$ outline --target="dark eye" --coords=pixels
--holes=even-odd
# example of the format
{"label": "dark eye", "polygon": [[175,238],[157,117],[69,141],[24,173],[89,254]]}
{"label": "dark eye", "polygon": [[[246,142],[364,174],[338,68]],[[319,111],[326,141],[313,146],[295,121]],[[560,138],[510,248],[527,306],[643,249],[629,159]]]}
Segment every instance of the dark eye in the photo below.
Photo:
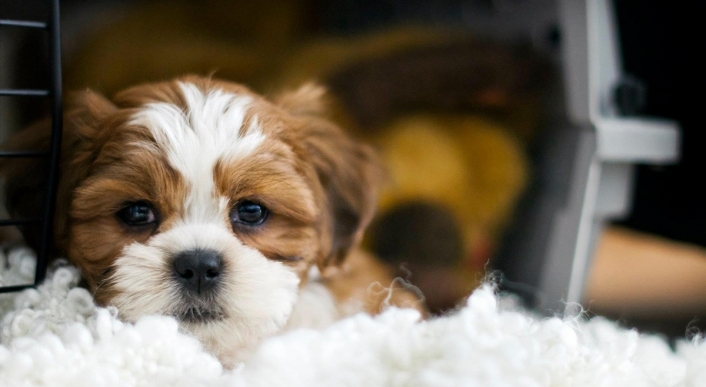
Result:
{"label": "dark eye", "polygon": [[131,203],[117,212],[117,217],[129,226],[138,226],[156,223],[156,218],[154,209],[149,203],[141,201],[139,202]]}
{"label": "dark eye", "polygon": [[269,213],[266,207],[253,201],[242,201],[237,203],[231,211],[230,216],[231,223],[237,223],[252,226],[260,225],[265,221]]}

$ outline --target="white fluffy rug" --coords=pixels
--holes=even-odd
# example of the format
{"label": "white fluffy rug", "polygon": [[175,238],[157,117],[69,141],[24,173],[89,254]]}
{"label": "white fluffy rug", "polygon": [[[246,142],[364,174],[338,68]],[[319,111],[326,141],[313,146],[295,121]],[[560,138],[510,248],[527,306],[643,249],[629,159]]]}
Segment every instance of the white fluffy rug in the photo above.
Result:
{"label": "white fluffy rug", "polygon": [[[32,289],[0,298],[0,386],[170,386],[549,386],[706,386],[706,342],[699,339],[679,343],[674,353],[662,339],[622,329],[602,318],[586,322],[579,317],[562,320],[558,318],[538,319],[527,313],[502,309],[490,285],[475,291],[463,308],[448,316],[422,322],[415,311],[391,309],[376,317],[361,315],[350,317],[321,330],[297,330],[266,340],[251,358],[234,370],[223,370],[215,358],[204,352],[196,340],[179,332],[175,320],[168,317],[145,317],[133,325],[119,322],[116,310],[97,308],[86,290],[76,287],[78,276],[77,269],[65,264],[53,266],[46,282],[37,290]],[[0,284],[31,279],[35,259],[27,249],[16,249],[6,256],[0,252]]]}

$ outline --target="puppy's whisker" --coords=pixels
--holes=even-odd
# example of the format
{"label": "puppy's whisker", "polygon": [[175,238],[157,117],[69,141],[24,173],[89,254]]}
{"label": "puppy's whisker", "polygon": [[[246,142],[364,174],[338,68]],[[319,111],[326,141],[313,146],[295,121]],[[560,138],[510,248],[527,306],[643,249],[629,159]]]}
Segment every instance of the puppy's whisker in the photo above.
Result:
{"label": "puppy's whisker", "polygon": [[[94,297],[100,291],[104,284],[106,284],[109,280],[110,282],[110,278],[105,277],[97,284],[92,293]],[[105,271],[107,272],[111,271],[110,269],[108,270]]]}

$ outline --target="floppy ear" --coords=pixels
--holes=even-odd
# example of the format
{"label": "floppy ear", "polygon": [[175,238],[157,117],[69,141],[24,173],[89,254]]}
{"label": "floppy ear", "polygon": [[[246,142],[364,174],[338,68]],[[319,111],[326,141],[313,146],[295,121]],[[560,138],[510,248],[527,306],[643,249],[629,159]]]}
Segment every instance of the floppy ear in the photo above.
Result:
{"label": "floppy ear", "polygon": [[[89,158],[93,157],[95,146],[94,141],[104,118],[116,108],[112,103],[97,93],[88,90],[73,95],[65,114],[59,171],[59,187],[57,192],[54,233],[57,246],[61,252],[64,247],[67,228],[68,212],[73,190],[80,181],[87,175],[90,165]],[[0,175],[5,183],[4,190],[7,210],[12,218],[38,217],[43,206],[47,177],[49,169],[48,158],[10,158],[0,160]],[[22,150],[35,150],[40,151],[49,149],[51,132],[51,120],[45,119],[27,127],[14,135],[2,146],[3,150],[17,151]],[[38,234],[25,228],[20,228],[27,245],[37,248]]]}
{"label": "floppy ear", "polygon": [[285,94],[277,100],[281,107],[299,118],[294,147],[301,159],[313,166],[317,179],[323,190],[324,212],[322,222],[323,249],[318,264],[321,269],[332,264],[340,264],[351,248],[360,243],[364,231],[371,221],[376,209],[378,191],[384,179],[383,168],[373,148],[354,139],[334,124],[321,118],[325,105],[322,99],[326,93],[321,86],[308,84],[295,91]]}

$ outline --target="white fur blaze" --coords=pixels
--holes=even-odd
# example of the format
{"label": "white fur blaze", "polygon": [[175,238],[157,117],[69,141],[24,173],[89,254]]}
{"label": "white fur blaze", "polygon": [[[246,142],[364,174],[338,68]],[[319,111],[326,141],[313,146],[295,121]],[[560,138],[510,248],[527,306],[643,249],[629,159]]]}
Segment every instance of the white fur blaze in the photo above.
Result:
{"label": "white fur blaze", "polygon": [[150,103],[134,116],[130,124],[144,126],[150,130],[159,148],[166,153],[168,161],[184,178],[188,186],[188,195],[185,199],[185,222],[205,222],[221,217],[227,203],[224,198],[218,196],[215,191],[213,169],[219,159],[233,159],[244,158],[254,153],[265,138],[256,117],[252,118],[247,128],[245,127],[247,111],[252,101],[250,96],[237,95],[216,89],[203,92],[193,84],[179,83],[187,106],[185,111],[170,103]]}

